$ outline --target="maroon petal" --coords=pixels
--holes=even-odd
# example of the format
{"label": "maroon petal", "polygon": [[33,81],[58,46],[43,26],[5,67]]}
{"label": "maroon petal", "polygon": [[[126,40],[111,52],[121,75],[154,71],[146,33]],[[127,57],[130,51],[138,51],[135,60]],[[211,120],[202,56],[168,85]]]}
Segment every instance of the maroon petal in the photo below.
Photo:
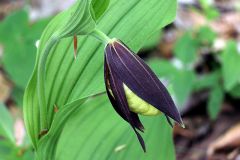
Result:
{"label": "maroon petal", "polygon": [[[129,123],[129,121],[127,117],[122,110],[122,106],[118,105],[117,101],[115,99],[109,91],[110,87],[110,83],[113,83],[113,81],[110,75],[108,66],[107,65],[106,60],[105,58],[104,68],[104,72],[105,84],[108,97],[111,103],[115,110],[123,119]],[[129,110],[130,114],[129,116],[131,117],[134,123],[134,126],[139,130],[143,132],[144,132],[144,127],[139,118],[137,114],[133,112],[130,111],[128,106],[128,108],[125,109]]]}
{"label": "maroon petal", "polygon": [[117,41],[115,41],[107,45],[105,51],[107,56],[106,57],[109,62],[109,66],[112,70],[112,74],[116,74],[120,81],[128,86],[134,93],[147,102],[158,109],[162,112],[176,121],[180,124],[182,124],[182,120],[178,111],[170,95],[164,85],[160,81],[154,73],[145,63],[145,62],[124,45]]}
{"label": "maroon petal", "polygon": [[[141,145],[145,153],[146,150],[144,141],[141,136],[137,131],[136,128],[140,130],[142,130],[142,125],[139,119],[135,117],[138,115],[133,116],[133,114],[129,109],[129,108],[125,94],[124,87],[123,89],[123,84],[113,72],[112,74],[111,68],[108,67],[108,63],[106,59],[105,64],[105,83],[108,88],[109,84],[110,85],[111,90],[114,96],[114,97],[112,96],[107,88],[107,92],[110,100],[116,111],[127,121],[128,121],[131,126],[136,134]],[[109,83],[108,85],[108,81],[109,79]]]}

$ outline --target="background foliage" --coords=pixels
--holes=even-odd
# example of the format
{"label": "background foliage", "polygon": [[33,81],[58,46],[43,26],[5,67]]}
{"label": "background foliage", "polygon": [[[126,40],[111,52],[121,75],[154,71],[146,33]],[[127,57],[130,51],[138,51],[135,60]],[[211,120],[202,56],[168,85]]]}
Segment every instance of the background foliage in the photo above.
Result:
{"label": "background foliage", "polygon": [[[147,154],[143,153],[138,143],[126,122],[125,122],[118,117],[104,95],[97,98],[92,98],[86,102],[81,98],[104,91],[103,74],[103,46],[97,41],[90,37],[82,36],[78,37],[78,56],[76,61],[73,57],[73,41],[72,37],[63,39],[57,44],[53,48],[48,59],[46,69],[46,91],[47,103],[49,114],[51,129],[47,135],[38,142],[38,138],[40,131],[38,127],[40,122],[38,116],[39,112],[36,107],[38,105],[37,101],[35,71],[32,79],[28,86],[25,98],[26,124],[34,145],[37,150],[38,159],[63,159],[71,155],[72,159],[95,156],[99,157],[101,155],[103,160],[108,157],[113,157],[121,159],[124,157],[139,157],[140,154],[143,159],[154,157],[174,159],[174,152],[171,135],[171,130],[164,117],[149,119],[151,118],[144,118],[144,122],[149,128],[144,135],[150,150]],[[127,2],[126,0],[116,1],[112,0],[108,8],[103,6],[98,1],[93,1],[92,11],[98,27],[112,37],[116,37],[120,39],[130,46],[134,51],[138,51],[144,44],[146,39],[150,39],[154,35],[158,33],[160,28],[169,23],[174,19],[176,10],[176,1],[171,1],[167,2],[161,1],[135,1]],[[45,31],[40,41],[39,54],[50,36],[57,30],[60,21],[64,21],[64,13],[52,20]],[[161,17],[161,21],[156,21],[150,17]],[[55,104],[59,109],[55,116],[54,109]],[[14,13],[18,16],[22,14],[26,17],[26,13]],[[107,12],[101,17],[101,15],[106,8]],[[66,122],[68,128],[62,128]],[[70,150],[65,150],[68,143]],[[37,56],[37,64],[41,56]],[[83,145],[84,151],[79,152]],[[77,147],[70,147],[75,144]],[[98,150],[94,149],[97,145]],[[144,27],[143,24],[149,24]],[[30,68],[28,64],[24,64]],[[91,132],[95,132],[92,136]],[[58,143],[58,135],[60,137]],[[79,143],[71,143],[77,141]],[[105,6],[109,3],[107,1]],[[141,34],[135,34],[141,32]]]}
{"label": "background foliage", "polygon": [[[0,43],[3,53],[0,59],[0,81],[3,74],[10,83],[9,87],[11,91],[8,99],[1,99],[1,95],[4,91],[0,90],[0,139],[0,160],[17,159],[28,160],[36,158],[31,142],[35,142],[33,147],[37,148],[39,159],[97,159],[170,159],[175,159],[175,151],[172,139],[172,131],[163,116],[151,118],[147,117],[142,117],[146,130],[143,136],[147,144],[147,154],[143,154],[135,136],[128,125],[115,113],[104,94],[91,96],[104,91],[103,74],[103,46],[91,36],[78,36],[78,50],[77,59],[74,61],[73,35],[67,38],[61,39],[52,49],[48,58],[46,68],[46,92],[49,123],[52,127],[48,135],[38,142],[40,120],[38,115],[36,89],[36,79],[33,78],[28,89],[25,105],[32,107],[27,108],[28,114],[27,121],[28,130],[31,136],[22,136],[23,142],[18,145],[19,128],[16,123],[22,118],[23,92],[34,68],[35,58],[39,63],[39,56],[47,41],[54,31],[59,30],[59,26],[65,19],[64,13],[58,18],[51,17],[34,21],[29,19],[31,11],[23,9],[8,14],[0,23]],[[110,36],[120,39],[136,52],[140,51],[140,56],[144,58],[155,72],[167,85],[182,113],[192,107],[191,103],[196,100],[195,95],[201,97],[203,93],[207,95],[201,108],[206,108],[206,114],[205,119],[210,119],[211,125],[219,119],[219,115],[223,105],[228,101],[234,101],[240,98],[239,42],[234,38],[224,37],[226,41],[220,50],[215,46],[221,36],[211,24],[221,18],[222,10],[214,6],[207,0],[199,0],[197,5],[183,6],[195,14],[201,14],[207,22],[203,25],[186,29],[179,28],[178,20],[161,31],[160,29],[174,20],[176,12],[176,1],[153,0],[149,1],[145,0],[140,1],[134,0],[93,0],[91,4],[91,22]],[[181,30],[181,33],[177,33],[171,45],[170,55],[164,55],[164,49],[168,47],[164,45],[164,38],[168,37],[171,30]],[[46,28],[41,39],[37,58],[36,43],[39,39],[45,27]],[[157,56],[153,55],[161,38],[160,50]],[[199,111],[199,107],[193,110]],[[56,105],[58,110],[56,114]]]}

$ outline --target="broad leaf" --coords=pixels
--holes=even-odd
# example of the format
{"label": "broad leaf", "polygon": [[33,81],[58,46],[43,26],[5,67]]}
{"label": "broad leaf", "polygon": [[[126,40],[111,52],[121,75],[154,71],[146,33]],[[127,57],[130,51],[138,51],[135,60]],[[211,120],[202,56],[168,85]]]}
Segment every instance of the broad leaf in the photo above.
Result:
{"label": "broad leaf", "polygon": [[211,119],[215,120],[216,119],[219,112],[220,112],[221,108],[224,98],[224,91],[220,85],[215,85],[215,86],[212,90],[210,94],[209,100],[208,103],[208,109],[207,107],[208,113]]}
{"label": "broad leaf", "polygon": [[52,126],[49,131],[47,135],[42,138],[38,145],[38,151],[36,157],[40,160],[44,159],[45,160],[51,160],[55,159],[56,146],[58,142],[58,140],[61,134],[65,124],[74,111],[79,107],[80,108],[83,102],[84,103],[86,100],[86,98],[82,98],[84,99],[81,99],[66,105],[59,108],[59,110],[55,115],[54,120]]}
{"label": "broad leaf", "polygon": [[173,87],[174,95],[175,95],[179,106],[182,107],[184,106],[191,93],[193,89],[194,83],[196,78],[194,73],[193,71],[183,70],[177,70],[179,71],[175,73],[175,76],[172,83]]}
{"label": "broad leaf", "polygon": [[[61,52],[56,49],[62,38],[72,36],[79,35],[83,35],[91,32],[95,27],[95,23],[90,12],[91,4],[88,0],[78,0],[74,5],[67,10],[61,13],[54,18],[46,28],[40,40],[40,45],[38,49],[37,59],[32,77],[29,83],[25,93],[24,100],[24,113],[26,126],[29,133],[33,142],[35,148],[37,147],[37,143],[40,132],[44,130],[49,128],[51,124],[53,115],[53,110],[48,110],[48,108],[53,109],[53,106],[49,107],[48,103],[46,99],[47,95],[46,89],[45,80],[49,77],[45,78],[46,72],[52,74],[52,70],[47,71],[47,59],[51,61],[51,57],[55,52],[60,53],[64,56],[68,52],[66,52],[72,42],[68,40],[66,41],[71,43],[69,44],[64,43],[64,39],[61,43],[62,47],[57,48],[61,50]],[[54,65],[53,70],[55,67],[55,71],[58,71],[58,66]],[[61,61],[63,57],[62,57],[57,58],[57,62]],[[55,101],[52,105],[59,105]],[[54,78],[54,75],[50,75]]]}
{"label": "broad leaf", "polygon": [[175,68],[175,67],[170,61],[162,59],[161,60],[159,59],[152,59],[148,61],[148,63],[153,71],[157,74],[156,75],[162,78],[163,77],[170,79],[174,78],[172,77],[174,76],[175,78],[175,72],[179,71]]}
{"label": "broad leaf", "polygon": [[206,89],[211,89],[218,83],[219,83],[221,75],[221,72],[219,71],[215,71],[213,72],[208,74],[204,74],[197,77],[195,80],[193,88],[194,91],[200,91]]}
{"label": "broad leaf", "polygon": [[0,102],[0,136],[4,136],[3,137],[8,139],[9,140],[14,144],[15,143],[15,139],[13,133],[13,120],[10,114],[5,105]]}
{"label": "broad leaf", "polygon": [[28,80],[33,70],[36,53],[36,49],[35,45],[36,41],[40,38],[41,33],[48,22],[47,19],[41,20],[35,23],[30,24],[27,12],[23,10],[21,10],[12,13],[1,22],[0,23],[0,42],[3,46],[4,50],[3,57],[3,62],[4,68],[10,78],[18,87],[18,88],[25,89]]}
{"label": "broad leaf", "polygon": [[0,140],[0,160],[33,160],[34,158],[34,153],[33,153],[31,148],[20,148],[15,145],[16,144],[11,143],[7,140]]}
{"label": "broad leaf", "polygon": [[0,140],[0,159],[3,160],[14,159],[13,156],[14,152],[13,150],[15,149],[13,149],[15,146],[7,140]]}
{"label": "broad leaf", "polygon": [[23,100],[24,90],[17,87],[15,87],[12,91],[11,96],[14,101],[18,107],[19,105],[21,108],[23,104]]}
{"label": "broad leaf", "polygon": [[[74,60],[73,53],[73,37],[65,38],[58,41],[53,46],[50,51],[47,59],[46,70],[45,87],[44,94],[46,98],[47,118],[48,126],[54,127],[52,123],[54,118],[54,105],[63,106],[81,98],[104,91],[103,74],[103,46],[96,40],[88,36],[78,38],[78,55],[77,60]],[[129,1],[127,0],[112,0],[107,11],[98,21],[97,26],[110,36],[119,38],[126,43],[129,47],[135,51],[138,51],[144,43],[144,41],[150,37],[162,27],[172,21],[175,16],[176,10],[176,1],[152,0],[151,1],[145,0],[140,1],[136,0]],[[34,73],[25,93],[24,102],[24,107],[26,126],[35,147],[38,148],[39,141],[38,137],[41,130],[41,126],[42,120],[40,114],[39,98],[37,94],[37,76],[39,72],[37,68],[42,58],[42,52],[48,41],[65,19],[63,12],[51,22],[46,29],[41,39],[40,46],[38,53],[37,62]],[[98,119],[94,115],[92,110],[91,115],[91,121],[94,125],[98,125]],[[83,111],[81,112],[76,112],[79,114],[74,118],[81,119],[86,117],[86,113]],[[77,132],[79,137],[83,134],[90,136],[89,132],[81,130],[81,132]],[[157,134],[162,133],[161,130],[164,125],[159,127],[159,131],[153,131],[153,134]],[[106,130],[110,130],[108,123],[113,123],[110,121],[106,121]],[[120,138],[118,134],[111,133],[110,136],[116,136],[116,139]],[[165,149],[170,149],[168,147],[161,145],[161,141],[157,144]],[[81,144],[81,149],[84,144],[75,142],[70,144],[73,145]],[[107,152],[101,152],[101,154],[108,154],[106,153],[113,149],[109,147]],[[109,117],[115,115],[116,113],[112,111]],[[130,150],[129,154],[135,154],[134,150]],[[68,130],[64,130],[64,134],[68,134]],[[89,152],[93,152],[92,148],[88,148]],[[171,157],[175,154],[169,151]],[[94,110],[101,107],[102,106],[96,106]],[[170,138],[164,138],[162,139],[169,140]],[[170,136],[170,131],[166,135]],[[168,144],[172,147],[172,143]],[[73,127],[77,130],[76,126]],[[109,145],[112,144],[105,142]],[[150,140],[154,142],[156,140]],[[55,147],[53,143],[52,147]],[[159,153],[160,155],[165,153]]]}
{"label": "broad leaf", "polygon": [[237,50],[237,44],[233,41],[228,42],[228,43],[226,48],[222,54],[222,65],[223,65],[222,69],[224,82],[224,86],[225,90],[229,91],[230,90],[237,84],[240,78],[240,68],[240,54]]}
{"label": "broad leaf", "polygon": [[97,20],[99,19],[108,7],[110,2],[110,0],[92,0],[92,8],[93,6],[92,10],[93,8],[92,12],[93,12],[92,14],[94,15],[94,19]]}
{"label": "broad leaf", "polygon": [[217,8],[213,6],[213,3],[210,3],[213,1],[209,0],[199,0],[199,2],[201,6],[206,17],[207,18],[210,20],[213,20],[219,17],[220,13]]}
{"label": "broad leaf", "polygon": [[192,63],[196,60],[197,54],[197,50],[198,44],[197,40],[193,38],[192,34],[190,32],[186,32],[183,36],[178,39],[174,47],[174,53],[178,59],[179,59],[185,64]]}
{"label": "broad leaf", "polygon": [[233,98],[239,98],[240,96],[240,85],[239,84],[235,86],[229,93]]}
{"label": "broad leaf", "polygon": [[63,160],[67,159],[72,160],[78,160],[82,159],[87,160],[97,159],[101,160],[110,159],[118,160],[131,159],[135,160],[136,159],[147,160],[151,159],[164,160],[175,160],[174,149],[172,140],[171,127],[167,124],[166,119],[163,115],[158,117],[146,117],[142,118],[145,128],[145,132],[143,136],[145,140],[147,148],[147,153],[143,152],[135,135],[132,131],[129,125],[118,116],[113,109],[106,96],[104,95],[89,101],[80,107],[71,117],[64,128],[57,147],[56,158],[58,160]]}
{"label": "broad leaf", "polygon": [[198,40],[200,44],[205,45],[212,45],[217,36],[217,35],[211,28],[207,26],[204,26],[200,28],[199,29],[197,32],[197,36],[196,34],[197,40]]}

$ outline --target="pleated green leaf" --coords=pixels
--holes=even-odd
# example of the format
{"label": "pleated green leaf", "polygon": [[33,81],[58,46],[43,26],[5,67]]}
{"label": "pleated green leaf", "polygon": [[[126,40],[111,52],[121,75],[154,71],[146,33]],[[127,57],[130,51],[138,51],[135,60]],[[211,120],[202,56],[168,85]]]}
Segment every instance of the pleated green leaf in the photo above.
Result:
{"label": "pleated green leaf", "polygon": [[[59,46],[60,41],[64,38],[73,36],[78,35],[84,35],[91,32],[95,27],[95,21],[93,20],[91,12],[90,13],[91,4],[89,0],[78,0],[72,7],[56,16],[49,24],[46,28],[40,40],[40,45],[38,49],[36,62],[33,74],[31,79],[26,89],[24,97],[24,116],[27,130],[32,140],[34,147],[37,148],[37,143],[39,139],[39,136],[44,129],[49,129],[51,124],[53,115],[53,111],[49,110],[48,108],[52,109],[53,106],[49,107],[46,97],[48,92],[46,92],[46,79],[47,79],[45,75],[48,73],[51,73],[58,70],[58,66],[51,68],[50,72],[48,72],[47,62],[56,51],[55,49]],[[69,48],[63,42],[62,45],[59,49],[64,49],[61,52],[63,57],[65,51]],[[56,103],[53,104],[56,105]]]}
{"label": "pleated green leaf", "polygon": [[[119,160],[174,160],[175,158],[174,149],[172,139],[171,127],[169,126],[165,117],[164,116],[152,117],[141,117],[145,127],[145,133],[142,135],[146,142],[147,152],[144,153],[134,133],[128,124],[119,117],[113,109],[105,94],[104,96],[99,96],[85,103],[75,111],[66,124],[61,135],[57,146],[56,157],[57,160],[82,160],[80,159],[89,160],[106,160],[108,159]],[[47,150],[46,153],[50,153]]]}
{"label": "pleated green leaf", "polygon": [[66,105],[63,107],[61,107],[59,111],[58,110],[55,116],[51,127],[49,131],[46,136],[45,136],[39,141],[37,153],[36,155],[38,160],[54,160],[55,158],[56,144],[57,146],[58,141],[66,122],[67,122],[72,113],[75,112],[78,107],[80,108],[81,105],[85,102],[87,98],[83,98]]}
{"label": "pleated green leaf", "polygon": [[[133,153],[133,157],[142,154],[141,149],[130,129],[123,120],[117,119],[117,115],[108,103],[104,108],[101,104],[81,106],[81,99],[101,92],[105,90],[103,79],[103,46],[96,40],[89,36],[78,36],[78,52],[76,61],[74,58],[73,35],[78,34],[84,35],[90,33],[96,26],[111,37],[117,37],[127,44],[130,48],[136,52],[144,45],[145,41],[154,35],[165,25],[173,21],[176,13],[176,0],[171,0],[167,1],[161,0],[111,0],[108,8],[104,15],[102,10],[101,15],[96,24],[93,20],[93,15],[89,13],[87,17],[74,28],[70,27],[61,27],[65,24],[70,24],[66,21],[71,18],[72,9],[62,13],[52,20],[44,32],[40,41],[35,69],[32,77],[25,92],[24,101],[24,113],[27,130],[37,152],[45,145],[52,145],[48,150],[42,151],[42,154],[55,153],[54,147],[61,146],[63,141],[68,138],[73,138],[74,142],[69,139],[69,148],[65,146],[66,152],[74,151],[77,155],[77,149],[83,148],[88,142],[84,135],[91,139],[91,136],[87,130],[78,130],[82,125],[79,120],[83,120],[90,117],[86,126],[90,125],[97,126],[101,123],[101,119],[106,118],[104,129],[99,128],[99,132],[109,132],[109,136],[113,137],[111,141],[106,141],[104,148],[95,155],[105,155],[113,151],[113,143],[117,143],[121,137],[123,137],[124,132],[132,136],[131,144],[137,147],[129,147],[128,152],[129,156]],[[153,120],[146,118],[146,126],[152,127],[147,132],[152,136],[149,136],[149,152],[153,151],[152,156],[172,155],[167,159],[172,159],[173,151],[165,152],[165,150],[173,147],[171,141],[171,131],[165,129],[166,122],[162,118]],[[64,109],[67,105],[76,102],[80,101],[78,105],[79,111],[73,111],[73,115],[66,116],[74,120],[60,120],[58,125],[57,115],[54,111],[56,105],[61,110],[69,111]],[[111,133],[112,123],[116,117],[115,125],[119,122],[125,127],[118,128],[118,132]],[[69,130],[62,127],[67,123],[66,127],[70,127],[68,123],[73,123],[75,124],[70,126],[77,130],[77,136],[73,136]],[[44,127],[44,121],[47,122],[47,129],[51,130],[39,140],[39,135]],[[94,155],[96,144],[90,143],[92,147],[85,148],[90,155]],[[61,135],[59,145],[55,144],[56,140],[52,140],[50,134]],[[88,11],[84,12],[89,3],[85,3],[85,7],[81,9],[81,4],[76,9],[88,14]],[[55,159],[64,159],[59,154],[61,147],[58,147]],[[57,125],[63,126],[54,133],[51,128],[58,128]],[[131,136],[125,136],[121,141],[125,142]],[[95,135],[95,139],[101,142],[102,138]],[[155,140],[157,136],[163,136],[162,140]],[[46,115],[41,114],[44,106]],[[70,145],[79,145],[78,148],[70,147]],[[104,109],[99,113],[96,111],[102,107]],[[72,136],[65,138],[64,134]],[[69,157],[65,157],[65,159],[76,159]],[[99,7],[92,7],[93,9],[101,7],[99,2]],[[53,137],[58,139],[58,135]],[[46,116],[45,120],[42,115]],[[88,113],[88,108],[91,109]],[[64,129],[62,134],[61,129]],[[105,107],[107,109],[105,114]],[[84,138],[86,141],[83,143]]]}

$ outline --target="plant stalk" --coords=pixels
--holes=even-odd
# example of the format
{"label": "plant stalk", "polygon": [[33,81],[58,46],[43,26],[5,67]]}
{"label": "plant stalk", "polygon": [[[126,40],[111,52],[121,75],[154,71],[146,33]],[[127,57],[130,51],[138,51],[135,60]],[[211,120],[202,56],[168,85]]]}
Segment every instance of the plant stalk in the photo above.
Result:
{"label": "plant stalk", "polygon": [[95,29],[89,34],[100,41],[105,44],[107,44],[113,40],[105,34],[105,33],[100,30],[96,28],[97,29]]}

